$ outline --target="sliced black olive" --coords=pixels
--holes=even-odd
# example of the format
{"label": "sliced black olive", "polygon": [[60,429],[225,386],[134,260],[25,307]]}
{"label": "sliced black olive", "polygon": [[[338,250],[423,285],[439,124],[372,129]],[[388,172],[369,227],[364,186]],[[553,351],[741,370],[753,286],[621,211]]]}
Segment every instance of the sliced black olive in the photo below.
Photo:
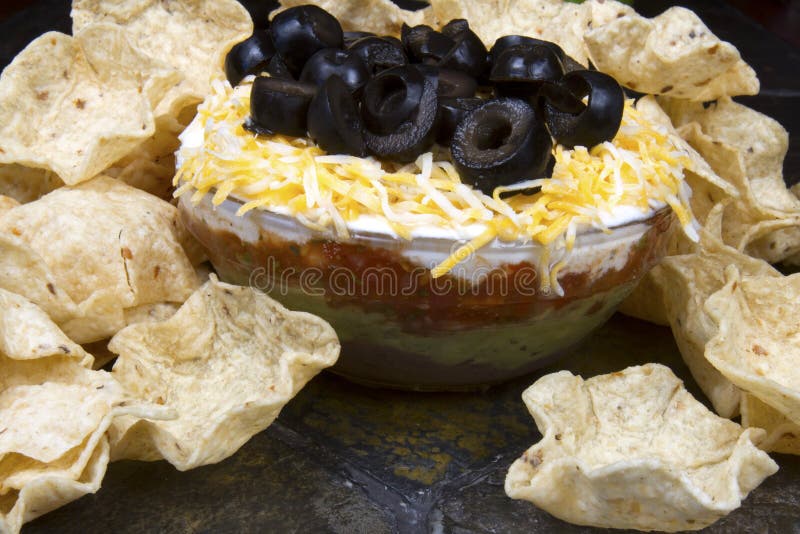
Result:
{"label": "sliced black olive", "polygon": [[[624,105],[624,94],[622,89],[613,77],[597,71],[583,70],[566,74],[558,86],[569,93],[573,100],[564,95],[557,95],[558,90],[551,90],[544,94],[544,110],[546,122],[552,136],[561,144],[567,147],[582,146],[589,147],[613,139],[620,126]],[[587,97],[587,101],[583,108],[578,111],[573,101]]]}
{"label": "sliced black olive", "polygon": [[241,4],[246,8],[250,15],[255,29],[267,29],[269,26],[269,14],[274,10],[280,7],[278,0],[260,0],[256,1],[246,1]]}
{"label": "sliced black olive", "polygon": [[566,73],[572,72],[578,70],[586,70],[586,66],[580,63],[569,55],[565,55],[565,59],[562,62]]}
{"label": "sliced black olive", "polygon": [[267,77],[257,77],[252,85],[250,108],[251,113],[248,125],[257,131],[283,134],[297,137],[304,136],[307,130],[306,122],[309,105],[317,90],[315,85],[296,81]]}
{"label": "sliced black olive", "polygon": [[339,76],[349,88],[353,92],[362,87],[370,77],[366,66],[357,55],[341,49],[328,48],[318,51],[307,61],[301,73],[299,80],[320,86],[332,75]]}
{"label": "sliced black olive", "polygon": [[439,63],[440,66],[465,72],[475,78],[481,76],[486,69],[487,61],[487,49],[479,37],[470,29],[466,20],[462,19],[454,19],[442,28],[442,34],[453,40],[455,45]]}
{"label": "sliced black olive", "polygon": [[401,162],[409,162],[414,160],[421,154],[430,148],[434,140],[437,111],[437,100],[436,89],[431,82],[423,78],[424,82],[422,93],[417,106],[411,117],[402,123],[393,131],[387,134],[377,134],[368,130],[364,134],[366,145],[370,152],[379,157],[386,158]]}
{"label": "sliced black olive", "polygon": [[476,79],[463,71],[439,68],[437,93],[440,98],[449,98],[470,97],[474,96],[478,85]]}
{"label": "sliced black olive", "polygon": [[275,53],[269,61],[267,65],[266,71],[271,77],[275,78],[291,80],[295,80],[295,78],[290,71],[280,54]]}
{"label": "sliced black olive", "polygon": [[401,41],[408,55],[408,57],[415,61],[433,64],[438,64],[451,50],[455,46],[455,42],[450,38],[434,30],[430,26],[424,25],[419,25],[411,27],[404,24],[401,31]]}
{"label": "sliced black olive", "polygon": [[364,88],[362,98],[362,116],[367,129],[376,134],[383,135],[393,132],[402,124],[412,119],[420,104],[425,84],[425,77],[416,69],[410,66],[393,68],[383,71],[369,81]]}
{"label": "sliced black olive", "polygon": [[402,41],[398,38],[394,36],[389,35],[385,35],[380,37],[400,47],[400,48],[404,48],[403,47]]}
{"label": "sliced black olive", "polygon": [[564,73],[563,65],[551,48],[543,45],[518,45],[505,48],[495,60],[490,73],[489,79],[495,86],[495,92],[501,96],[511,96],[526,99],[534,97],[544,82],[556,82],[561,79]]}
{"label": "sliced black olive", "polygon": [[562,63],[565,61],[566,55],[562,48],[557,44],[552,42],[521,35],[506,35],[496,40],[489,53],[489,61],[493,63],[507,48],[519,46],[527,48],[535,46],[545,46],[551,49]]}
{"label": "sliced black olive", "polygon": [[403,66],[409,62],[401,44],[397,41],[375,36],[368,36],[353,42],[348,48],[348,50],[358,56],[365,64],[370,74],[374,75],[381,71],[394,67]]}
{"label": "sliced black olive", "polygon": [[336,75],[328,77],[311,102],[308,111],[308,132],[321,148],[330,154],[348,154],[361,157],[365,156],[367,152],[363,137],[364,130],[358,107],[348,84]]}
{"label": "sliced black olive", "polygon": [[451,145],[451,151],[455,167],[459,172],[463,182],[471,185],[490,195],[495,187],[544,176],[552,149],[552,141],[542,121],[537,115],[533,107],[522,99],[504,98],[488,100],[467,115],[456,128]]}
{"label": "sliced black olive", "polygon": [[437,114],[436,135],[436,142],[443,146],[450,146],[451,141],[455,130],[457,126],[469,112],[473,110],[483,103],[483,99],[475,97],[468,97],[466,98],[440,98]]}
{"label": "sliced black olive", "polygon": [[267,69],[269,61],[276,52],[268,32],[264,30],[255,30],[249,38],[235,45],[226,56],[224,65],[226,76],[232,86],[236,86],[247,74],[258,74]]}
{"label": "sliced black olive", "polygon": [[343,33],[343,46],[348,49],[355,42],[363,38],[377,35],[371,32],[361,31],[347,31]]}
{"label": "sliced black olive", "polygon": [[471,97],[475,95],[478,86],[477,80],[466,73],[462,71],[437,67],[433,65],[419,64],[414,64],[411,66],[421,72],[437,89],[437,95],[441,98],[448,98]]}
{"label": "sliced black olive", "polygon": [[270,32],[276,49],[281,55],[293,76],[298,77],[306,61],[315,53],[324,48],[341,48],[343,43],[343,31],[337,19],[324,10],[314,5],[302,5],[287,9],[274,17],[270,26]]}

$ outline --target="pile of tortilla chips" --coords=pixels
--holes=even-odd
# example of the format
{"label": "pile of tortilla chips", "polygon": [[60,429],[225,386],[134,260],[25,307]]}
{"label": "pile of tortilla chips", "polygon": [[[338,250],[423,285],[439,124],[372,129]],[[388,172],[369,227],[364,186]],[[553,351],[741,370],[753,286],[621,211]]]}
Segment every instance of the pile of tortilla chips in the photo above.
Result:
{"label": "pile of tortilla chips", "polygon": [[[170,199],[177,138],[208,91],[213,77],[220,76],[226,50],[252,33],[249,14],[235,0],[116,1],[76,1],[73,5],[73,36],[50,32],[31,42],[0,75],[0,532],[18,532],[25,522],[99,488],[110,458],[166,459],[182,470],[224,459],[273,421],[281,409],[315,374],[337,361],[339,341],[328,323],[307,314],[290,312],[256,290],[226,285],[209,276],[200,247],[186,232]],[[118,355],[112,373],[97,369]]]}
{"label": "pile of tortilla chips", "polygon": [[[182,470],[224,459],[267,425],[310,378],[336,361],[340,345],[331,327],[313,315],[291,312],[254,290],[222,284],[201,265],[204,256],[180,225],[170,198],[177,138],[221,72],[225,52],[253,31],[248,14],[235,0],[73,0],[73,36],[50,32],[30,43],[0,75],[0,532],[18,532],[24,522],[97,489],[112,459],[166,460]],[[759,449],[800,454],[800,376],[792,362],[800,351],[800,275],[784,276],[769,263],[800,264],[800,199],[785,187],[781,171],[788,136],[778,123],[733,101],[732,96],[758,93],[758,79],[731,44],[721,41],[690,11],[677,7],[649,20],[617,1],[592,0],[579,4],[552,0],[434,1],[420,12],[403,11],[387,0],[319,2],[349,29],[397,34],[403,23],[437,25],[464,17],[489,46],[500,35],[517,33],[554,41],[576,60],[609,73],[627,87],[647,94],[636,107],[690,153],[695,163],[688,174],[699,241],[676,233],[668,259],[650,274],[626,305],[628,312],[672,327],[682,355],[720,416],[741,415],[744,428],[712,414],[689,396],[669,370],[652,364],[585,381],[563,372],[540,379],[523,396],[545,437],[512,466],[507,482],[508,495],[531,500],[567,521],[604,526],[668,530],[702,528],[730,511],[777,466]],[[96,369],[103,364],[86,350],[105,360],[118,357],[111,373]],[[307,2],[286,0],[285,7]]]}

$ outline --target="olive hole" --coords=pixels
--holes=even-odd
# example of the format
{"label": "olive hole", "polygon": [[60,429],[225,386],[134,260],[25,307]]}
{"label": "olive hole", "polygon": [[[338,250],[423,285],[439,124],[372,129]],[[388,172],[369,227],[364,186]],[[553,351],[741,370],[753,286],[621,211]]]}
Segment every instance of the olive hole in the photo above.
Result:
{"label": "olive hole", "polygon": [[513,130],[512,124],[503,118],[497,117],[480,124],[477,129],[475,138],[476,142],[476,146],[478,150],[494,150],[503,146],[508,140]]}
{"label": "olive hole", "polygon": [[387,77],[382,87],[382,97],[379,105],[381,114],[386,114],[397,108],[403,103],[406,98],[407,94],[406,84],[402,78],[393,76]]}

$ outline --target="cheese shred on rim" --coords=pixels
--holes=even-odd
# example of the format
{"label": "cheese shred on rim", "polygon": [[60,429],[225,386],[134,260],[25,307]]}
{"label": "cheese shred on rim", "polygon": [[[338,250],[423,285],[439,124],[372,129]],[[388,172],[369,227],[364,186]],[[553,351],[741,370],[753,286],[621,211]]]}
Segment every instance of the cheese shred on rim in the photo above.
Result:
{"label": "cheese shred on rim", "polygon": [[[689,237],[697,239],[689,203],[690,190],[684,180],[684,169],[692,166],[687,154],[672,142],[666,130],[647,121],[628,100],[625,104],[621,127],[615,138],[588,149],[579,146],[569,150],[557,144],[554,149],[555,164],[552,176],[496,188],[492,197],[462,183],[444,148],[423,154],[409,165],[344,155],[328,155],[308,138],[295,138],[281,135],[256,136],[242,128],[250,109],[249,100],[251,76],[234,89],[226,81],[214,81],[211,95],[199,106],[197,120],[202,126],[203,141],[197,146],[184,142],[177,154],[179,167],[174,180],[176,197],[192,191],[191,202],[196,203],[213,191],[212,202],[216,207],[232,195],[244,203],[236,214],[243,215],[253,209],[275,210],[293,215],[305,225],[318,230],[333,228],[340,238],[349,238],[348,223],[363,215],[383,217],[398,236],[411,240],[413,229],[426,226],[457,229],[474,223],[487,228],[430,271],[433,277],[443,276],[475,250],[493,241],[531,241],[543,244],[541,287],[561,293],[556,277],[573,246],[579,228],[590,226],[609,232],[602,218],[622,206],[638,208],[643,214],[651,212],[654,206],[669,204]],[[539,190],[533,194],[499,195],[533,189]]]}

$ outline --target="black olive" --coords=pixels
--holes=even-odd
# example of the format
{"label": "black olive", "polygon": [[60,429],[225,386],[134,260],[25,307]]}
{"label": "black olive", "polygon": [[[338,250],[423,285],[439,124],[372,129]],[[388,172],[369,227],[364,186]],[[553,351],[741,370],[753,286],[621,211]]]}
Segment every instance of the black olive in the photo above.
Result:
{"label": "black olive", "polygon": [[482,75],[486,69],[487,63],[487,49],[479,37],[470,29],[466,20],[462,19],[454,19],[442,28],[442,34],[452,39],[455,43],[453,47],[439,63],[441,67],[463,71],[476,78]]}
{"label": "black olive", "polygon": [[317,90],[316,85],[289,80],[267,77],[257,77],[252,85],[250,107],[251,115],[247,125],[260,133],[278,133],[297,137],[305,136],[307,129],[306,122],[309,105]]}
{"label": "black olive", "polygon": [[411,66],[421,72],[437,89],[437,95],[441,98],[449,98],[470,97],[474,96],[478,85],[476,80],[465,72],[451,69],[441,68],[433,65],[419,64],[414,64]]}
{"label": "black olive", "polygon": [[402,124],[410,120],[416,112],[420,104],[425,84],[425,77],[416,69],[410,66],[393,68],[383,71],[369,81],[364,87],[362,99],[362,114],[366,128],[376,134],[384,135],[393,132]]}
{"label": "black olive", "polygon": [[348,49],[355,42],[363,38],[377,35],[373,33],[365,31],[347,31],[343,33],[343,46]]}
{"label": "black olive", "polygon": [[366,66],[357,55],[344,50],[329,48],[318,51],[307,61],[301,73],[299,80],[320,86],[332,75],[339,76],[349,88],[352,93],[361,88],[369,78],[369,73]]}
{"label": "black olive", "polygon": [[[566,74],[557,86],[544,92],[544,100],[543,104],[546,122],[552,136],[561,144],[567,147],[584,146],[588,148],[614,138],[620,126],[624,105],[624,94],[622,89],[613,77],[597,71],[583,70]],[[586,104],[579,111],[575,101],[588,96]],[[565,90],[569,95],[564,95]]]}
{"label": "black olive", "polygon": [[586,66],[580,63],[569,55],[565,55],[565,59],[562,62],[566,73],[572,72],[578,70],[586,70]]}
{"label": "black olive", "polygon": [[483,99],[475,97],[459,98],[440,98],[437,114],[436,132],[436,142],[443,146],[450,146],[451,141],[455,130],[457,126],[469,112],[473,110],[483,103]]}
{"label": "black olive", "polygon": [[236,86],[247,74],[258,74],[267,69],[269,61],[275,53],[271,38],[268,32],[264,30],[255,30],[249,38],[235,45],[226,56],[224,65],[226,76],[232,86]]}
{"label": "black olive", "polygon": [[380,37],[398,46],[402,49],[403,47],[402,41],[398,38],[394,36],[389,35],[385,35]]}
{"label": "black olive", "polygon": [[308,133],[322,149],[331,154],[348,154],[361,157],[365,156],[367,152],[363,137],[364,130],[357,104],[347,83],[336,75],[331,75],[324,83],[312,100],[308,110]]}
{"label": "black olive", "polygon": [[496,40],[489,53],[489,60],[492,64],[507,48],[520,46],[527,48],[538,46],[545,46],[551,49],[562,63],[564,62],[566,57],[568,57],[560,46],[552,42],[521,35],[506,35]]}
{"label": "black olive", "polygon": [[254,28],[259,29],[267,29],[269,26],[269,14],[274,10],[280,7],[278,0],[258,0],[256,1],[247,1],[241,2],[249,13],[253,22]]}
{"label": "black olive", "polygon": [[[437,100],[436,89],[430,81],[423,77],[423,87],[421,96],[416,107],[410,117],[388,134],[380,134],[367,130],[364,137],[367,147],[371,153],[382,158],[387,158],[401,162],[409,162],[414,160],[433,144],[437,111]],[[408,66],[402,69],[412,70]]]}
{"label": "black olive", "polygon": [[291,80],[295,80],[295,78],[290,71],[280,54],[275,53],[269,61],[267,65],[266,71],[271,77],[275,78]]}
{"label": "black olive", "polygon": [[397,41],[375,36],[368,36],[353,42],[348,48],[348,50],[360,57],[366,66],[370,74],[374,75],[381,71],[394,67],[403,66],[409,62],[401,44]]}
{"label": "black olive", "polygon": [[412,27],[403,24],[401,32],[401,41],[407,53],[409,58],[418,62],[437,64],[452,50],[455,45],[455,41],[448,37],[434,30],[430,26],[424,25],[419,25]]}
{"label": "black olive", "polygon": [[520,99],[504,98],[488,100],[465,116],[456,129],[450,146],[454,164],[463,182],[472,185],[487,194],[491,194],[496,186],[508,185],[529,179],[543,177],[552,151],[552,139],[532,106]]}
{"label": "black olive", "polygon": [[324,48],[341,48],[343,43],[343,31],[338,21],[326,11],[314,5],[302,5],[287,9],[274,17],[270,26],[270,32],[276,49],[281,55],[293,76],[298,77],[306,61],[315,53]]}
{"label": "black olive", "polygon": [[557,82],[564,75],[564,69],[562,63],[550,47],[539,45],[528,46],[518,45],[505,48],[495,60],[489,77],[490,81],[495,84],[495,92],[501,96],[511,96],[526,99],[534,97],[541,86],[545,82]]}

